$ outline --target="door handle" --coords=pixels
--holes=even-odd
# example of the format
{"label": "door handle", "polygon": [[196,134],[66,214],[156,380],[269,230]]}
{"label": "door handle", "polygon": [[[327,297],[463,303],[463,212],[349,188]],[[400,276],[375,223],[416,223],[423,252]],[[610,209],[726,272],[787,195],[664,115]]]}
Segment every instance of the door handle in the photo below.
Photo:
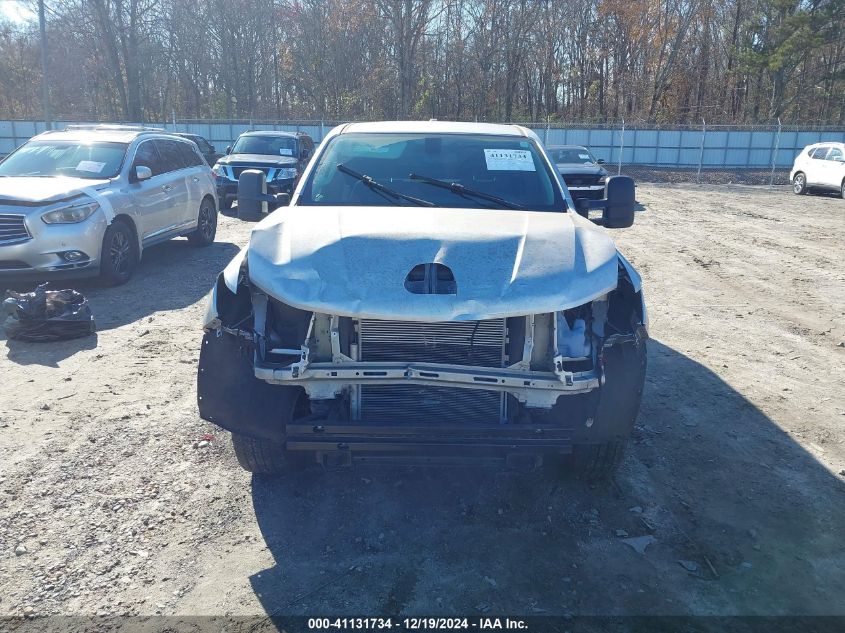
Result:
{"label": "door handle", "polygon": [[167,192],[171,191],[173,188],[173,186],[168,184],[162,186],[162,189]]}

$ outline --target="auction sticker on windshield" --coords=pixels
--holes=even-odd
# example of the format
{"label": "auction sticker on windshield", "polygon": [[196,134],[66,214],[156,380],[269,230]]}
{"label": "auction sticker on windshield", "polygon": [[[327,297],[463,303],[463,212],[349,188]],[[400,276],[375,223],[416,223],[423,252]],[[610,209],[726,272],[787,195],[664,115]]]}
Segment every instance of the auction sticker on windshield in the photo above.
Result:
{"label": "auction sticker on windshield", "polygon": [[491,171],[536,171],[534,163],[530,151],[524,150],[510,150],[484,149],[487,169]]}
{"label": "auction sticker on windshield", "polygon": [[88,160],[84,160],[79,162],[75,169],[78,171],[82,171],[94,173],[100,173],[105,166],[105,162],[97,162]]}

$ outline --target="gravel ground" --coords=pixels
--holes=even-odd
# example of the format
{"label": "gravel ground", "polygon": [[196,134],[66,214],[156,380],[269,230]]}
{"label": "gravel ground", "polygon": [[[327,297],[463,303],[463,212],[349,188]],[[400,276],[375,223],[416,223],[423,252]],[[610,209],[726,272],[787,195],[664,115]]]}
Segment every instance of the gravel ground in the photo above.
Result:
{"label": "gravel ground", "polygon": [[546,470],[527,474],[486,468],[357,467],[337,470],[312,469],[284,480],[253,477],[238,468],[227,434],[197,418],[194,386],[204,295],[220,269],[247,239],[250,225],[222,217],[217,244],[197,251],[180,239],[150,250],[133,282],[116,289],[81,283],[99,323],[97,336],[53,345],[0,340],[0,615],[95,614],[179,615],[344,614],[845,614],[845,443],[845,346],[844,201],[830,196],[795,197],[782,188],[643,184],[637,190],[644,210],[633,228],[615,233],[620,246],[643,274],[650,312],[652,340],[643,406],[624,465],[613,481],[593,488]]}
{"label": "gravel ground", "polygon": [[[773,174],[771,169],[733,168],[725,168],[721,169],[707,168],[701,170],[699,175],[697,168],[657,167],[637,165],[622,165],[622,174],[631,176],[639,183],[651,183],[670,184],[689,183],[723,185],[727,184],[766,185],[786,185],[790,184],[789,175],[790,169],[776,169]],[[617,171],[615,166],[607,165],[608,170],[613,176]]]}

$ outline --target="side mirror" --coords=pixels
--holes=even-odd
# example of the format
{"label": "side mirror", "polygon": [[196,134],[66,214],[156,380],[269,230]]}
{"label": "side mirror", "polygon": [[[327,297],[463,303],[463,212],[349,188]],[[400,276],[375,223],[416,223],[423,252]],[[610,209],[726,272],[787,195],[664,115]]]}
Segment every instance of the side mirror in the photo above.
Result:
{"label": "side mirror", "polygon": [[607,228],[626,228],[633,225],[636,204],[635,195],[635,184],[633,179],[627,176],[613,176],[608,179],[605,191],[605,204],[601,224]]}
{"label": "side mirror", "polygon": [[635,184],[633,179],[627,176],[614,176],[609,178],[605,187],[605,198],[601,200],[591,200],[582,198],[575,200],[575,209],[578,214],[588,218],[590,210],[602,210],[602,218],[591,218],[592,222],[607,228],[626,228],[633,225],[636,205],[635,196]]}
{"label": "side mirror", "polygon": [[267,184],[264,172],[257,170],[243,170],[239,178],[237,205],[239,218],[256,220],[279,207],[289,206],[291,199],[290,194],[284,193],[273,195],[267,194]]}
{"label": "side mirror", "polygon": [[605,159],[599,158],[596,162],[597,164],[602,165],[606,164],[606,163]]}
{"label": "side mirror", "polygon": [[140,182],[152,178],[152,172],[150,168],[146,166],[141,165],[134,167],[135,177],[136,181]]}
{"label": "side mirror", "polygon": [[227,155],[231,153],[232,148],[231,146],[227,146],[225,149],[225,152]]}

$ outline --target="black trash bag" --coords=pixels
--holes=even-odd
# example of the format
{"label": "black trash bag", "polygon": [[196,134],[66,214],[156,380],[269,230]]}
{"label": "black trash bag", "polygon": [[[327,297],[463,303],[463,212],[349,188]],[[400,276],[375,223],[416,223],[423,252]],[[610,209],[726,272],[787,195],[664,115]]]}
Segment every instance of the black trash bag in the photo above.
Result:
{"label": "black trash bag", "polygon": [[46,282],[27,294],[8,291],[0,312],[1,317],[11,316],[4,327],[8,338],[26,341],[53,341],[71,339],[95,333],[95,323],[87,299],[80,293],[72,289],[56,290],[48,290]]}

